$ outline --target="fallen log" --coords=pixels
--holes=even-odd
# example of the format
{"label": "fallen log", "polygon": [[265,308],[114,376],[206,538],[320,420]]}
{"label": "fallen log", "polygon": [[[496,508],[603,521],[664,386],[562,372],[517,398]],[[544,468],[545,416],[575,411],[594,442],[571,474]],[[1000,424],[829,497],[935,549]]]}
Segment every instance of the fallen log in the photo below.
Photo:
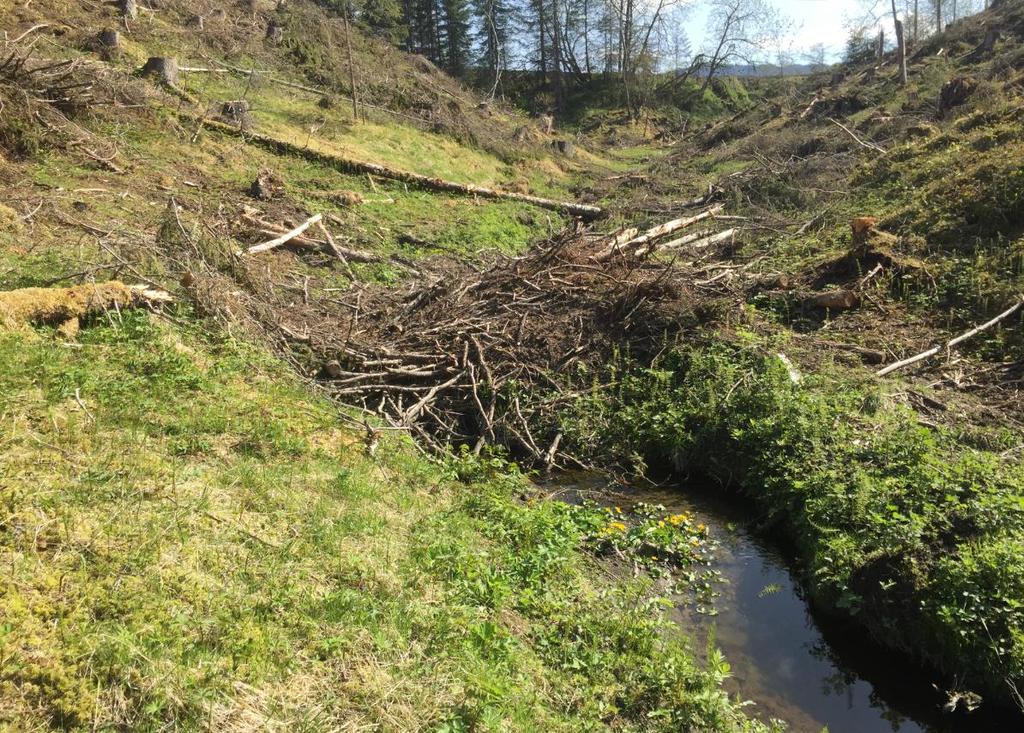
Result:
{"label": "fallen log", "polygon": [[888,366],[876,372],[875,376],[881,377],[931,357],[937,354],[944,349],[948,351],[959,344],[992,327],[1017,312],[1024,304],[1024,295],[1008,309],[989,321],[964,333],[942,345],[936,346],[926,351]]}
{"label": "fallen log", "polygon": [[241,131],[237,127],[215,120],[206,119],[203,124],[208,129],[214,129],[223,133],[243,137],[248,141],[277,153],[291,155],[327,165],[345,173],[371,175],[401,182],[423,189],[440,191],[497,200],[510,200],[530,204],[544,209],[563,212],[587,220],[599,218],[604,212],[600,207],[572,202],[554,200],[531,195],[454,182],[385,166],[318,151],[293,143],[250,131]]}
{"label": "fallen log", "polygon": [[670,241],[662,244],[658,246],[658,251],[667,251],[677,249],[691,243],[702,240],[714,234],[713,230],[707,229],[703,229],[698,231]]}
{"label": "fallen log", "polygon": [[249,247],[245,252],[239,250],[236,255],[249,254],[254,254],[267,251],[287,243],[300,235],[310,227],[318,222],[322,219],[322,214],[316,214],[295,228],[273,239],[263,243]]}
{"label": "fallen log", "polygon": [[58,325],[66,335],[73,335],[80,327],[80,319],[99,314],[111,309],[131,308],[172,301],[170,293],[143,285],[129,286],[117,281],[60,288],[27,288],[0,292],[0,327],[15,328],[26,325]]}
{"label": "fallen log", "polygon": [[648,245],[656,240],[709,218],[713,217],[722,211],[724,206],[716,205],[694,216],[676,219],[652,228],[640,235],[622,242],[617,238],[609,243],[607,247],[595,255],[594,259],[598,261],[606,261],[624,250],[637,248],[637,254],[643,254]]}
{"label": "fallen log", "polygon": [[[726,241],[730,241],[734,238],[737,231],[734,227],[709,236],[702,237],[694,240],[688,243],[693,249],[701,249],[716,245]],[[664,248],[658,247],[659,251]]]}

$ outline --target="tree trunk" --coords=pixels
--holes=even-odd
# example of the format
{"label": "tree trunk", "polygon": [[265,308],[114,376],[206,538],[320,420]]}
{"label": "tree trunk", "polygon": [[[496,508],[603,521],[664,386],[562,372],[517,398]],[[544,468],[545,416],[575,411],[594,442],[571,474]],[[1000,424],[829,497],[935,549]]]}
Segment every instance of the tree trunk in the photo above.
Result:
{"label": "tree trunk", "polygon": [[558,0],[552,0],[552,29],[553,51],[553,83],[556,109],[562,111],[564,107],[563,91],[562,62],[561,17]]}
{"label": "tree trunk", "polygon": [[898,51],[900,68],[900,81],[901,85],[906,85],[908,81],[907,56],[903,22],[898,19],[895,23],[896,30]]}
{"label": "tree trunk", "polygon": [[[276,153],[283,153],[324,164],[344,173],[367,174],[382,178],[399,181],[416,187],[483,198],[519,201],[550,210],[560,211],[586,219],[600,218],[605,213],[600,207],[572,202],[554,200],[531,195],[454,182],[442,179],[322,152],[311,149],[302,144],[282,140],[255,132],[245,133],[246,140]],[[206,128],[232,135],[242,134],[236,127],[216,120],[206,119],[203,123]]]}
{"label": "tree trunk", "polygon": [[345,37],[347,49],[349,77],[350,82],[353,117],[354,122],[358,122],[359,118],[357,90],[353,56],[350,35],[348,15],[348,8],[346,4],[343,13],[343,18]]}
{"label": "tree trunk", "polygon": [[590,34],[589,29],[589,0],[584,0],[583,9],[583,33],[584,47],[585,67],[588,80],[592,75],[592,67],[591,63],[589,39]]}
{"label": "tree trunk", "polygon": [[906,85],[908,80],[906,56],[907,58],[905,32],[903,22],[899,19],[896,4],[896,0],[891,0],[891,4],[897,42],[897,49],[900,72],[900,81],[901,85]]}

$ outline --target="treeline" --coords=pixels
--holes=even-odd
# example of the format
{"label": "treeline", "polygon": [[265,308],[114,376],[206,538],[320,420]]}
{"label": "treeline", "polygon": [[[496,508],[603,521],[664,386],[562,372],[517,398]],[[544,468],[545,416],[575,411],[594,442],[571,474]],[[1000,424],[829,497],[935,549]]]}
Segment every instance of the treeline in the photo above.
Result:
{"label": "treeline", "polygon": [[635,75],[689,64],[693,55],[683,27],[684,12],[691,3],[686,0],[320,0],[342,12],[348,11],[365,29],[392,42],[410,52],[423,55],[451,75],[464,76],[469,72],[488,80],[493,95],[503,94],[503,73],[510,70],[530,70],[538,72],[543,83],[548,85],[558,105],[567,85],[599,73]]}
{"label": "treeline", "polygon": [[[654,91],[674,91],[690,81],[699,93],[705,91],[715,76],[732,67],[747,67],[770,63],[782,71],[800,60],[817,69],[835,58],[835,50],[818,44],[810,48],[794,48],[795,21],[780,13],[772,0],[317,0],[374,33],[412,53],[423,55],[449,74],[479,83],[494,96],[504,96],[506,71],[534,71],[543,94],[533,105],[562,109],[568,92],[598,75],[615,78],[625,109],[637,113]],[[899,19],[911,44],[950,21],[988,6],[988,0],[863,0],[863,17],[849,19],[853,26],[846,53],[853,60],[892,46],[894,19]],[[708,25],[699,49],[692,46],[684,27],[690,13],[700,8]]]}

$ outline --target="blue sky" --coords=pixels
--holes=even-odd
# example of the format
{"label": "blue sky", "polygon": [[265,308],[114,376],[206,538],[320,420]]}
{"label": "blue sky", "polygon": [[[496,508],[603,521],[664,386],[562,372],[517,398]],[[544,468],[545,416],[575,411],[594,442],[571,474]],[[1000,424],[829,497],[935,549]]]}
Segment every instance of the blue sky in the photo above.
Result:
{"label": "blue sky", "polygon": [[[797,53],[817,43],[823,43],[837,55],[841,52],[847,38],[850,19],[860,19],[864,15],[861,3],[856,0],[774,0],[775,6],[793,20],[796,24],[793,36],[793,45]],[[707,16],[706,2],[697,2],[689,11],[686,23],[687,33],[695,50],[702,48],[706,36]]]}

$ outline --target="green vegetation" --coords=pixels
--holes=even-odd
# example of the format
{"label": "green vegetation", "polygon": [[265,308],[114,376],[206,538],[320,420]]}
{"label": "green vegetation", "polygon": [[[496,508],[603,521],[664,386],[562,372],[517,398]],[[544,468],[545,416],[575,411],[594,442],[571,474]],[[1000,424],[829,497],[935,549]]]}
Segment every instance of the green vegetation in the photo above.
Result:
{"label": "green vegetation", "polygon": [[763,354],[774,348],[751,334],[745,345],[718,345],[673,352],[649,369],[625,363],[615,372],[616,392],[582,398],[561,427],[580,448],[671,467],[684,475],[705,475],[746,496],[796,548],[813,595],[821,606],[854,618],[883,641],[966,677],[966,682],[1001,694],[1024,683],[1024,577],[1020,563],[1011,560],[1024,544],[1024,468],[1012,454],[1019,436],[1011,431],[994,430],[967,436],[948,429],[921,426],[915,413],[890,401],[875,382],[859,381],[827,368],[795,385],[781,359]]}
{"label": "green vegetation", "polygon": [[[750,502],[793,550],[816,603],[1001,702],[1024,689],[1024,475],[1021,456],[1020,368],[1024,345],[1018,319],[973,339],[943,379],[875,380],[858,361],[868,345],[880,361],[914,353],[1004,308],[1024,291],[1024,141],[1018,22],[987,56],[972,61],[981,34],[937,38],[911,62],[911,84],[901,88],[887,65],[845,68],[835,79],[681,82],[645,73],[647,105],[634,119],[622,112],[621,79],[599,75],[575,89],[552,137],[516,110],[479,100],[427,63],[356,32],[352,56],[367,117],[354,121],[347,103],[349,58],[339,22],[308,1],[192,31],[186,4],[139,16],[119,53],[95,54],[92,11],[57,0],[38,0],[2,26],[8,37],[58,16],[68,27],[36,26],[39,57],[91,59],[84,74],[99,100],[64,112],[26,96],[0,122],[4,202],[0,207],[0,288],[119,278],[173,289],[179,305],[162,316],[113,311],[87,324],[75,341],[49,328],[0,331],[0,561],[0,727],[80,729],[247,728],[268,720],[281,729],[760,731],[720,689],[729,668],[713,648],[698,656],[662,616],[668,595],[712,595],[714,542],[687,518],[642,505],[624,512],[550,501],[508,462],[488,454],[425,457],[400,430],[369,451],[362,421],[316,395],[266,349],[271,343],[309,376],[325,365],[311,341],[332,338],[330,300],[373,319],[373,285],[445,280],[447,264],[423,260],[437,254],[479,262],[494,251],[513,256],[571,222],[526,205],[428,193],[264,149],[196,122],[221,117],[225,100],[247,99],[254,129],[292,144],[464,182],[601,202],[610,212],[602,227],[641,226],[679,215],[681,202],[710,191],[744,229],[733,246],[675,253],[702,275],[669,295],[652,286],[641,299],[666,299],[691,344],[683,349],[668,335],[654,363],[617,356],[602,370],[591,357],[580,398],[554,421],[572,453],[643,472],[650,465],[715,479]],[[341,244],[380,259],[349,268],[313,245],[236,258],[239,245],[271,236],[246,219],[247,206],[281,226],[320,212]],[[226,62],[261,74],[185,72],[180,95],[133,76],[148,55],[174,52],[185,66]],[[526,403],[548,386],[533,368],[497,396]],[[852,305],[834,312],[807,306],[808,296],[839,287],[857,290]],[[866,256],[850,242],[850,219],[867,214],[879,220]],[[938,113],[935,105],[947,81],[971,73],[968,96]],[[272,169],[282,186],[268,201],[247,193],[258,170]],[[578,148],[574,156],[551,153],[564,124]],[[645,571],[636,579],[594,556],[613,556]],[[511,93],[536,87],[528,74],[508,74]],[[279,46],[262,35],[270,18],[285,30]],[[318,88],[311,92],[271,83],[265,75]],[[780,348],[805,376],[794,380]],[[554,424],[536,429],[553,446]]]}
{"label": "green vegetation", "polygon": [[0,439],[3,515],[0,537],[5,573],[0,632],[0,718],[19,727],[54,725],[71,729],[231,726],[249,719],[270,720],[297,730],[332,730],[347,724],[370,724],[393,730],[545,729],[578,730],[605,723],[621,730],[758,730],[735,711],[718,688],[722,670],[701,671],[687,650],[665,636],[649,583],[600,581],[584,548],[604,515],[547,501],[520,501],[534,489],[504,464],[461,459],[439,464],[419,458],[406,439],[387,439],[372,458],[328,403],[311,397],[275,362],[240,341],[217,336],[185,310],[166,321],[135,312],[108,315],[83,331],[77,343],[63,343],[47,330],[0,333],[0,410],[8,427]]}

